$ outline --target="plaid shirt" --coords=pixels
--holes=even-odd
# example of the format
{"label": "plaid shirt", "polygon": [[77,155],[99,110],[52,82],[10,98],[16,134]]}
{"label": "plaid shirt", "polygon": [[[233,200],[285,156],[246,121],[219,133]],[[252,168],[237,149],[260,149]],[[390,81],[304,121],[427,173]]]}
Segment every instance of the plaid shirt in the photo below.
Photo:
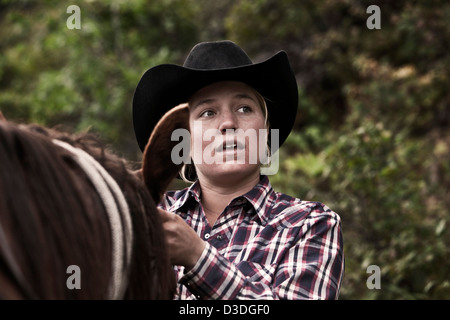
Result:
{"label": "plaid shirt", "polygon": [[201,205],[200,186],[198,181],[184,190],[167,192],[159,207],[179,215],[189,224],[206,243],[204,251],[194,267],[187,272],[181,266],[175,266],[179,287],[176,299],[337,299],[344,271],[344,259],[340,217],[323,204],[316,202],[304,201],[273,191],[267,176],[261,176],[260,182],[250,191],[244,195],[233,199],[212,227],[209,225]]}

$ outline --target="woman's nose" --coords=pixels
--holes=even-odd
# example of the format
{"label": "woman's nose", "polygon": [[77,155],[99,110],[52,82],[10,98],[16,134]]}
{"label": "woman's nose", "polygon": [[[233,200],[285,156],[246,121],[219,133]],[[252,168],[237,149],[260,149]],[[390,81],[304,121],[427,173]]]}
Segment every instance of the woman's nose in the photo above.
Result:
{"label": "woman's nose", "polygon": [[231,129],[236,130],[238,127],[237,119],[235,115],[231,112],[227,111],[223,113],[222,114],[220,118],[219,129],[222,133],[226,133],[227,128],[228,129]]}

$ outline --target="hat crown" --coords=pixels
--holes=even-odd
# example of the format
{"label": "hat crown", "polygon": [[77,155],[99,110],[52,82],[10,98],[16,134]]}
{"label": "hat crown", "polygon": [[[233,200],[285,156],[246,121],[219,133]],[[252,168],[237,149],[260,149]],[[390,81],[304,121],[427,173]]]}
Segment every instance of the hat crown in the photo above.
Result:
{"label": "hat crown", "polygon": [[193,47],[185,61],[183,67],[200,70],[216,70],[240,67],[247,65],[252,65],[253,63],[246,53],[237,45],[234,42],[226,40],[227,41],[205,42],[200,43]]}

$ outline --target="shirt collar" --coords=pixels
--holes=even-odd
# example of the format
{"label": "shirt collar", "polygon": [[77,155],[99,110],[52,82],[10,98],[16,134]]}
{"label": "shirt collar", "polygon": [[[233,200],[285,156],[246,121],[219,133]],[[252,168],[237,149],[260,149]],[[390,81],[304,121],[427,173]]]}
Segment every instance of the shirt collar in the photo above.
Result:
{"label": "shirt collar", "polygon": [[251,190],[242,196],[244,198],[252,205],[260,220],[264,226],[271,218],[272,207],[273,207],[275,201],[276,195],[266,175],[261,175],[259,183]]}
{"label": "shirt collar", "polygon": [[193,201],[200,204],[200,197],[201,191],[199,181],[197,180],[190,186],[186,188],[175,193],[175,200],[170,207],[170,211],[174,212],[178,212],[184,219],[187,214],[187,210],[179,210],[186,205],[187,205]]}
{"label": "shirt collar", "polygon": [[[261,175],[259,181],[252,190],[241,196],[235,198],[230,202],[229,206],[241,206],[246,202],[250,204],[254,209],[262,224],[265,225],[270,219],[273,205],[276,199],[276,195],[266,175]],[[171,206],[171,210],[177,211],[181,208],[189,203],[193,199],[196,203],[200,203],[201,195],[201,190],[199,181],[197,179],[191,186],[187,188],[185,193]]]}

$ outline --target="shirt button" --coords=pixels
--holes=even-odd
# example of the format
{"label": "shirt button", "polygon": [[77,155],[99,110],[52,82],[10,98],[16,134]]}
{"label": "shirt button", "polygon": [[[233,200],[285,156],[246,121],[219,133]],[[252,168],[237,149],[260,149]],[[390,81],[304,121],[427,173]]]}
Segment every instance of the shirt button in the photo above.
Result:
{"label": "shirt button", "polygon": [[208,233],[206,233],[204,237],[205,239],[209,239],[210,238],[210,234]]}

